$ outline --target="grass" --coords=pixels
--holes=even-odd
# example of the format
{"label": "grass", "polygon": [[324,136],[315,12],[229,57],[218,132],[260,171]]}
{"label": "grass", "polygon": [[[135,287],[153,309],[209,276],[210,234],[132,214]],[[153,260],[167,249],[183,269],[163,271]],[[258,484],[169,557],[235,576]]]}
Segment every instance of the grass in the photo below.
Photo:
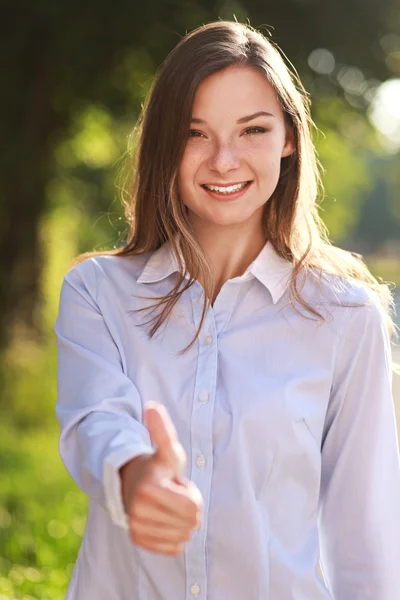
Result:
{"label": "grass", "polygon": [[65,595],[85,526],[87,506],[86,498],[69,477],[58,455],[58,432],[55,427],[50,431],[25,431],[1,425],[0,433],[0,600],[29,600],[33,599],[48,600],[62,600]]}

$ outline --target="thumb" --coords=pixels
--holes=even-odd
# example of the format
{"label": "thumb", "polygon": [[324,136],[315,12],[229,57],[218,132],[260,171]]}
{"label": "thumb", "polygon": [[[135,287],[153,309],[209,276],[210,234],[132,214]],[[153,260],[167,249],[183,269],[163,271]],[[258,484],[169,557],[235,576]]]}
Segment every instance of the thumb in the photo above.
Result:
{"label": "thumb", "polygon": [[172,421],[164,405],[154,402],[147,402],[144,408],[144,419],[151,438],[152,442],[156,448],[156,452],[159,459],[165,466],[172,470],[173,476],[180,479],[183,473],[186,461],[186,455],[178,439],[176,431]]}

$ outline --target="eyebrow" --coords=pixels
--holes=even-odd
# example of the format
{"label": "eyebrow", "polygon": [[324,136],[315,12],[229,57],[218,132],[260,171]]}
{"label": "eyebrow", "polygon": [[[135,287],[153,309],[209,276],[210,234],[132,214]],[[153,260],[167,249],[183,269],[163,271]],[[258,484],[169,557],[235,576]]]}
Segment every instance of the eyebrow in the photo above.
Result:
{"label": "eyebrow", "polygon": [[[248,122],[258,117],[263,116],[275,118],[273,114],[265,111],[259,111],[255,113],[254,114],[243,117],[237,120],[237,124],[247,123]],[[202,124],[206,124],[206,121],[196,118],[192,118],[191,121],[193,123]]]}

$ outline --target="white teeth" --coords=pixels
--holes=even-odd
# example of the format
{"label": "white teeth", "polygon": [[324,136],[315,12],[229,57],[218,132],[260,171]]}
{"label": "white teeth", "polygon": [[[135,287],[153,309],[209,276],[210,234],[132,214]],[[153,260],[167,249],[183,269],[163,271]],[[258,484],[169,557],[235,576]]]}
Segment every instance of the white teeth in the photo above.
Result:
{"label": "white teeth", "polygon": [[226,194],[232,193],[240,190],[244,188],[247,184],[247,181],[242,183],[230,186],[224,187],[215,186],[211,185],[204,185],[205,188],[219,193]]}

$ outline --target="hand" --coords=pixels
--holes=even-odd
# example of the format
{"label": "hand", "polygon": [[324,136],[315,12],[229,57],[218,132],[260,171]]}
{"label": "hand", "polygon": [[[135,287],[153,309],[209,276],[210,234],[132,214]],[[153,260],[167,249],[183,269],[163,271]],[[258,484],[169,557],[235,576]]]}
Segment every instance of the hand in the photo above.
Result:
{"label": "hand", "polygon": [[144,420],[156,450],[153,455],[142,455],[133,459],[120,469],[122,496],[129,523],[130,534],[132,542],[148,550],[159,553],[177,555],[182,552],[184,542],[190,539],[193,530],[200,522],[203,503],[200,491],[194,483],[184,478],[183,473],[186,461],[185,452],[178,440],[176,431],[167,411],[163,405],[151,402],[145,406]]}

